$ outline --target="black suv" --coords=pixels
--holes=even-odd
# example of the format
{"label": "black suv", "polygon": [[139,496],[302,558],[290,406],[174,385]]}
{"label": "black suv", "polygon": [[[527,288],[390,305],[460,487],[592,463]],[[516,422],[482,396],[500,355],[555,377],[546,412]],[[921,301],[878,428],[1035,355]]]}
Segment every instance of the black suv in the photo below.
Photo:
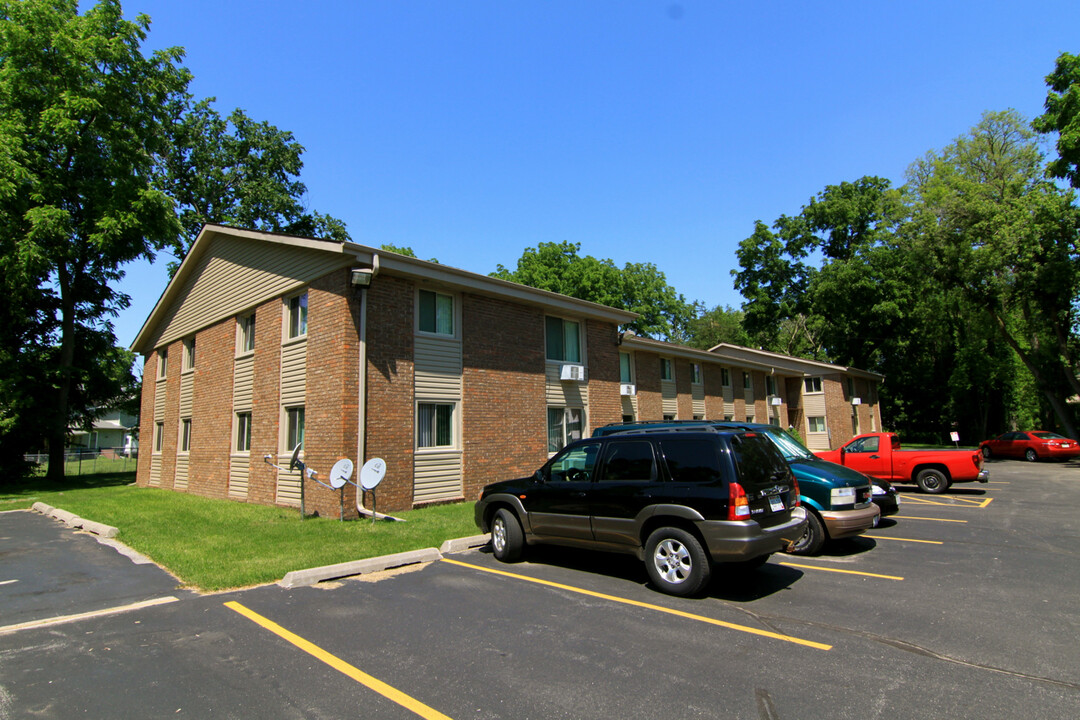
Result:
{"label": "black suv", "polygon": [[762,434],[697,428],[646,430],[580,440],[566,446],[531,477],[486,485],[475,507],[475,522],[485,532],[490,531],[493,554],[506,563],[519,559],[526,544],[544,543],[632,553],[644,561],[651,580],[661,591],[682,596],[695,594],[709,582],[713,562],[733,562],[745,567],[760,567],[770,555],[801,537],[806,527],[805,511],[798,504],[798,486],[786,461]]}

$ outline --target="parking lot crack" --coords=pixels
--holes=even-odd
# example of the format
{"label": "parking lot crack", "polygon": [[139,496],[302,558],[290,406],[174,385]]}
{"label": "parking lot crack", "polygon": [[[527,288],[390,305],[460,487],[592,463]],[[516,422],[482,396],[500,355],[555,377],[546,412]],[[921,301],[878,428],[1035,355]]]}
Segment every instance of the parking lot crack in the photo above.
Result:
{"label": "parking lot crack", "polygon": [[794,623],[861,637],[893,648],[925,657],[975,669],[987,671],[1073,690],[1080,691],[1080,683],[1046,677],[969,661],[945,655],[907,641],[878,635],[867,631],[801,619],[772,617],[768,618],[745,608],[737,608],[774,632],[783,634],[783,630],[778,628],[777,623]]}

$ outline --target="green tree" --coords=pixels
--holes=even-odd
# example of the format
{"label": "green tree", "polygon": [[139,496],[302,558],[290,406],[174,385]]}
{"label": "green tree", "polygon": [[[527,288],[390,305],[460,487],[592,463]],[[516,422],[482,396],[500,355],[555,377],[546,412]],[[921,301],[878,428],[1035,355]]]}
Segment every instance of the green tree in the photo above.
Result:
{"label": "green tree", "polygon": [[174,98],[170,108],[171,122],[165,127],[171,144],[160,156],[159,176],[162,185],[175,202],[182,230],[169,245],[176,257],[183,257],[206,222],[302,236],[331,238],[341,241],[349,239],[344,223],[336,218],[308,210],[303,203],[307,188],[300,180],[303,148],[290,132],[281,130],[267,122],[257,122],[237,108],[225,119],[212,107],[212,99],[197,101],[188,93]]}
{"label": "green tree", "polygon": [[1077,377],[1076,299],[1080,293],[1080,266],[1077,255],[1080,221],[1074,194],[1046,179],[1044,159],[1029,126],[1017,112],[986,112],[978,125],[939,153],[931,153],[912,167],[909,184],[914,198],[915,249],[924,267],[942,284],[956,289],[979,314],[971,318],[994,328],[1027,368],[1063,431],[1076,438],[1075,421],[1065,398],[1080,393]]}
{"label": "green tree", "polygon": [[652,263],[628,263],[620,270],[612,260],[579,255],[580,243],[541,243],[535,248],[527,248],[512,272],[500,264],[490,276],[638,313],[642,316],[625,327],[642,336],[679,340],[686,337],[686,325],[692,315],[692,309],[683,296],[667,283],[665,275]]}
{"label": "green tree", "polygon": [[1056,144],[1058,157],[1049,161],[1048,170],[1051,176],[1068,180],[1073,188],[1080,188],[1080,56],[1063,52],[1057,59],[1054,72],[1046,77],[1046,83],[1049,89],[1045,103],[1045,113],[1034,120],[1032,125],[1039,133],[1058,133]]}
{"label": "green tree", "polygon": [[51,477],[62,476],[62,459],[74,391],[86,381],[81,340],[92,333],[112,334],[106,318],[126,302],[110,285],[120,277],[119,266],[174,240],[180,227],[170,197],[153,183],[156,156],[166,149],[167,111],[186,87],[189,75],[177,65],[182,52],[174,47],[145,57],[140,50],[150,20],[145,15],[126,22],[117,0],[104,0],[79,16],[76,0],[0,0],[0,145],[3,164],[0,185],[0,226],[4,235],[5,269],[13,271],[24,293],[31,287],[42,295],[34,307],[56,316],[39,322],[36,351],[53,341],[57,356],[47,364],[49,400],[36,399],[47,420]]}
{"label": "green tree", "polygon": [[707,350],[721,343],[748,346],[753,343],[744,328],[744,313],[729,306],[717,306],[707,311],[701,303],[694,303],[694,316],[687,322],[688,346]]}

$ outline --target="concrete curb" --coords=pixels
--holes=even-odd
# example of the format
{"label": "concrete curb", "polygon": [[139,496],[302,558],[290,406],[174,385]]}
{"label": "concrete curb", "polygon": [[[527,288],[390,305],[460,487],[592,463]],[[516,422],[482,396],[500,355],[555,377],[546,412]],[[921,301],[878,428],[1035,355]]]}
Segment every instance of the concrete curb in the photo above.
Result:
{"label": "concrete curb", "polygon": [[70,528],[83,530],[107,538],[115,538],[119,532],[118,528],[82,518],[70,512],[59,509],[40,502],[35,502],[31,509],[42,514],[65,523]]}
{"label": "concrete curb", "polygon": [[277,585],[286,588],[310,586],[323,581],[363,574],[377,572],[408,565],[436,561],[442,559],[443,555],[464,552],[470,549],[482,546],[488,542],[488,535],[478,535],[445,541],[439,549],[429,548],[321,567],[289,572]]}

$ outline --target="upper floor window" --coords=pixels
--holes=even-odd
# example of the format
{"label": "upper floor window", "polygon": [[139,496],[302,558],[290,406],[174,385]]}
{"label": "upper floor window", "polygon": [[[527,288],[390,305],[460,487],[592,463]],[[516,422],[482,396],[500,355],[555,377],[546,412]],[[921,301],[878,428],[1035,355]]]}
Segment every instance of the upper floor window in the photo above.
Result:
{"label": "upper floor window", "polygon": [[721,378],[722,386],[727,387],[731,387],[731,376],[729,368],[721,368]]}
{"label": "upper floor window", "polygon": [[420,290],[418,302],[418,331],[450,336],[454,336],[454,307],[453,296],[428,290]]}
{"label": "upper floor window", "polygon": [[181,420],[180,452],[185,453],[190,452],[191,442],[191,438],[192,422],[190,418],[185,418]]}
{"label": "upper floor window", "polygon": [[770,375],[765,377],[766,383],[766,394],[772,396],[778,395],[777,390],[777,385],[775,377]]}
{"label": "upper floor window", "polygon": [[238,317],[237,354],[240,354],[253,351],[255,344],[255,312],[239,318]]}
{"label": "upper floor window", "polygon": [[195,361],[196,341],[195,337],[191,337],[184,340],[183,345],[184,352],[183,359],[183,370],[188,371],[193,370],[195,366]]}
{"label": "upper floor window", "polygon": [[746,390],[752,390],[753,386],[751,373],[747,372],[742,372],[743,380],[743,388]]}
{"label": "upper floor window", "polygon": [[245,452],[250,451],[251,447],[252,427],[252,416],[250,412],[241,412],[236,414],[236,442],[235,446],[237,452]]}
{"label": "upper floor window", "polygon": [[305,420],[305,408],[302,406],[286,409],[286,449],[290,451],[294,449],[297,445],[303,445],[304,440]]}
{"label": "upper floor window", "polygon": [[288,339],[296,338],[307,334],[308,293],[304,293],[288,299]]}
{"label": "upper floor window", "polygon": [[806,393],[818,393],[822,392],[822,381],[821,377],[808,377],[804,379],[804,388]]}
{"label": "upper floor window", "polygon": [[671,358],[660,358],[660,370],[661,380],[673,380],[674,378]]}
{"label": "upper floor window", "polygon": [[581,362],[580,323],[560,318],[547,316],[545,320],[546,350],[546,359],[564,362]]}
{"label": "upper floor window", "polygon": [[159,349],[158,354],[158,358],[157,375],[158,379],[163,379],[167,377],[168,353],[168,347]]}
{"label": "upper floor window", "polygon": [[631,353],[619,352],[620,366],[620,383],[632,384],[634,382],[633,377],[632,357]]}
{"label": "upper floor window", "polygon": [[155,423],[155,430],[153,448],[153,452],[160,453],[163,447],[164,429],[164,423],[160,421]]}
{"label": "upper floor window", "polygon": [[691,363],[691,384],[702,384],[702,374],[701,365],[697,363]]}

